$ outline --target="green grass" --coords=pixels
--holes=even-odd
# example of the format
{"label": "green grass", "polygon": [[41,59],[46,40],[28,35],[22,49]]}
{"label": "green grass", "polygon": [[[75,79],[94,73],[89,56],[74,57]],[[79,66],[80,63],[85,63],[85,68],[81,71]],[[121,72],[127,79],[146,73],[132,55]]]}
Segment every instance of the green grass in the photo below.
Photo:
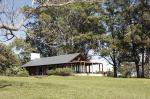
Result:
{"label": "green grass", "polygon": [[59,77],[55,76],[45,77],[10,77],[0,76],[0,99],[150,99],[150,80],[146,79],[132,79],[114,78],[94,77]]}

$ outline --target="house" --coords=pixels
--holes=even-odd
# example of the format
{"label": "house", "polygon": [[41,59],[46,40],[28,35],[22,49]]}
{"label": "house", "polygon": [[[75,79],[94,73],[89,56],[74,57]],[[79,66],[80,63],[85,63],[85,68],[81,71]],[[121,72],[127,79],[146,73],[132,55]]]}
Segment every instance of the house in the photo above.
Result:
{"label": "house", "polygon": [[[103,65],[104,66],[103,69],[104,72],[113,71],[113,66],[105,59],[107,58],[104,58],[99,55],[95,55],[91,56],[91,57],[89,61],[91,62],[98,63],[96,62],[101,62]],[[95,74],[98,70],[99,66],[98,64],[94,64],[93,67],[93,71]],[[109,58],[108,59],[109,61]]]}
{"label": "house", "polygon": [[[104,72],[113,71],[113,67],[108,61],[108,59],[111,63],[111,59],[109,57],[105,57],[105,58],[101,56],[100,52],[97,52],[92,49],[90,51],[89,49],[88,56],[89,58],[90,56],[89,61],[92,62],[96,62],[94,63],[99,62],[101,62],[103,65],[104,66],[103,69]],[[93,67],[93,71],[95,74],[98,70],[99,66],[98,64],[94,64]]]}
{"label": "house", "polygon": [[99,70],[98,70],[99,72],[103,71],[103,64],[101,63],[95,62],[91,62],[87,60],[86,59],[84,55],[80,53],[74,53],[76,54],[72,54],[64,55],[56,56],[41,58],[32,60],[23,65],[22,67],[26,68],[30,75],[45,75],[47,74],[47,70],[49,70],[59,68],[70,68],[76,73],[93,73],[93,68],[94,64],[98,64],[99,66]]}

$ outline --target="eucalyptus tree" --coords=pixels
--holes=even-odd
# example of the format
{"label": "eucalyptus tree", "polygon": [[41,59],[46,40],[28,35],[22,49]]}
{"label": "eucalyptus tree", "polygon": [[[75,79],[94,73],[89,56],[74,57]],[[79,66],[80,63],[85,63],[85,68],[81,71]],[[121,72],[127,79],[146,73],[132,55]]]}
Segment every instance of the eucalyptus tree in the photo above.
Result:
{"label": "eucalyptus tree", "polygon": [[49,56],[64,53],[83,52],[97,44],[100,34],[104,33],[104,31],[100,23],[101,19],[99,15],[101,9],[99,8],[100,4],[99,2],[91,3],[78,2],[78,3],[71,4],[63,6],[51,6],[47,8],[41,9],[34,13],[33,16],[35,18],[35,22],[27,24],[28,29],[28,33],[27,40],[32,44],[36,46],[39,52],[45,56],[47,55]]}
{"label": "eucalyptus tree", "polygon": [[[130,48],[128,51],[129,52],[131,52],[131,54],[133,57],[133,61],[135,62],[137,74],[137,77],[144,77],[144,68],[145,60],[144,60],[146,56],[145,55],[147,51],[146,50],[149,44],[149,28],[147,28],[147,27],[149,23],[149,18],[148,20],[149,12],[149,7],[147,3],[143,0],[138,0],[140,1],[136,2],[134,6],[130,7],[130,9],[128,8],[126,8],[125,12],[122,12],[126,15],[124,16],[128,24],[126,25],[128,25],[127,32],[126,36],[127,36]],[[140,67],[139,67],[141,64],[141,76],[140,73]]]}
{"label": "eucalyptus tree", "polygon": [[144,0],[146,1],[143,3],[141,1],[141,5],[139,6],[139,10],[140,9],[138,14],[140,14],[138,15],[142,17],[139,17],[139,24],[141,24],[141,34],[139,35],[141,38],[141,48],[140,46],[141,56],[142,56],[141,59],[142,73],[141,77],[145,77],[145,72],[144,74],[145,68],[144,69],[146,62],[146,56],[150,56],[145,54],[149,54],[149,50],[150,46],[149,47],[150,43],[150,31],[149,33],[150,29],[149,27],[150,23],[150,18],[149,20],[150,14],[150,6],[148,2],[148,0]]}
{"label": "eucalyptus tree", "polygon": [[[101,36],[101,41],[103,44],[104,45],[101,50],[101,54],[113,67],[114,73],[114,77],[117,77],[117,70],[123,60],[124,50],[124,37],[126,25],[125,24],[124,18],[121,14],[122,10],[122,5],[126,2],[121,0],[115,1],[106,0],[105,5],[103,8],[103,11],[101,15],[103,24],[103,26],[105,29],[105,34]],[[109,60],[108,58],[109,56]]]}

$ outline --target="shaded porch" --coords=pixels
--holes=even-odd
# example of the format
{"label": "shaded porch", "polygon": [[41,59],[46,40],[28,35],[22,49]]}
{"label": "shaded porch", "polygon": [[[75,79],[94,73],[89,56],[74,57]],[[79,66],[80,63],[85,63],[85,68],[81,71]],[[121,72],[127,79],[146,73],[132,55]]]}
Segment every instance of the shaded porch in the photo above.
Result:
{"label": "shaded porch", "polygon": [[99,67],[97,73],[99,73],[103,72],[103,64],[101,63],[92,62],[84,61],[73,61],[75,62],[71,62],[62,64],[55,64],[40,66],[27,67],[26,69],[28,70],[30,75],[47,75],[47,71],[50,70],[58,68],[70,68],[76,73],[93,73],[91,74],[95,73],[93,71],[94,65],[98,65]]}
{"label": "shaded porch", "polygon": [[68,64],[70,64],[70,68],[73,68],[71,69],[75,71],[73,72],[80,73],[94,73],[93,69],[94,67],[94,65],[98,65],[99,67],[97,72],[99,72],[97,73],[103,72],[103,64],[101,63],[96,62],[82,61],[75,61],[70,63]]}

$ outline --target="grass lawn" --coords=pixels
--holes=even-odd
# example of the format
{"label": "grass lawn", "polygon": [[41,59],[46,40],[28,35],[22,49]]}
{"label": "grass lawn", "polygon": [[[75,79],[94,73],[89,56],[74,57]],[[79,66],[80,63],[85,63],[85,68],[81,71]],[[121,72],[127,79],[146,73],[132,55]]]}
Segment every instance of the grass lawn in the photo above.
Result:
{"label": "grass lawn", "polygon": [[55,76],[45,77],[10,77],[0,76],[0,99],[150,99],[150,80],[146,79],[130,79],[116,78],[92,77],[59,77]]}

